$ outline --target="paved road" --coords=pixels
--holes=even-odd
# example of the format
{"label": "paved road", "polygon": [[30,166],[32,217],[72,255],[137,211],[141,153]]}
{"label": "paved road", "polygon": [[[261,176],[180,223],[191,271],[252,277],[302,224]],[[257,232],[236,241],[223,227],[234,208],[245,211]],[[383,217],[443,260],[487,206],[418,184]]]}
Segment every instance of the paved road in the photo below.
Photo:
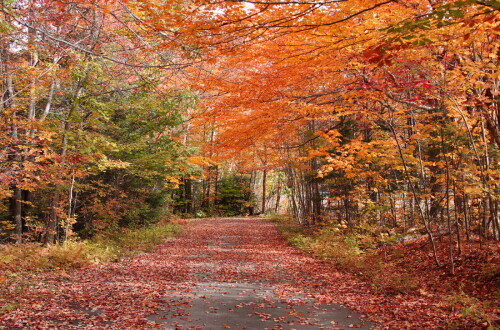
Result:
{"label": "paved road", "polygon": [[[171,242],[173,249],[175,245],[174,264],[182,263],[187,269],[184,280],[176,294],[165,297],[161,308],[156,315],[151,315],[149,319],[162,324],[162,328],[237,329],[334,329],[357,328],[368,329],[373,325],[365,320],[363,316],[335,303],[325,303],[327,299],[313,288],[321,283],[310,283],[316,279],[311,274],[324,268],[315,268],[316,261],[289,247],[278,235],[272,223],[259,218],[220,218],[194,221],[178,241]],[[169,255],[169,248],[165,247],[161,252]]]}

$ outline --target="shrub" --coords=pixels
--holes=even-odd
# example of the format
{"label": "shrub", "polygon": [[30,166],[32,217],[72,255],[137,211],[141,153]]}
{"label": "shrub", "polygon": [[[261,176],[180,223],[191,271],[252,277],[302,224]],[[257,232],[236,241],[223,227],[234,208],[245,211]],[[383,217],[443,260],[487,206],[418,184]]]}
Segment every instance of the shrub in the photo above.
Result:
{"label": "shrub", "polygon": [[15,273],[21,271],[35,271],[55,269],[67,269],[82,268],[91,265],[118,261],[125,256],[131,256],[141,252],[150,251],[164,239],[178,235],[183,227],[179,223],[157,226],[151,226],[134,230],[124,230],[114,233],[101,234],[88,241],[68,242],[64,244],[43,246],[33,243],[3,245],[0,249],[0,272],[9,273]]}
{"label": "shrub", "polygon": [[484,321],[488,325],[487,329],[496,329],[491,319],[491,315],[487,311],[484,304],[478,299],[467,294],[461,288],[457,293],[449,295],[445,297],[445,301],[448,307],[452,311],[459,311],[462,315],[466,317],[470,317],[475,320],[480,322]]}
{"label": "shrub", "polygon": [[407,293],[414,290],[418,287],[418,283],[412,278],[410,274],[406,273],[394,272],[392,266],[380,263],[378,269],[374,269],[369,272],[370,277],[372,281],[372,286],[375,290],[379,291],[399,293]]}
{"label": "shrub", "polygon": [[373,288],[380,291],[404,293],[414,290],[418,286],[408,273],[393,272],[393,265],[383,262],[382,257],[378,255],[377,246],[394,243],[393,235],[376,233],[368,228],[363,228],[360,232],[348,230],[344,224],[332,224],[310,231],[301,226],[295,225],[288,219],[281,217],[275,217],[274,220],[278,230],[294,247],[312,253],[316,256],[334,261],[339,269],[358,274],[366,275],[371,279]]}
{"label": "shrub", "polygon": [[312,238],[299,234],[297,235],[291,236],[288,240],[292,246],[296,248],[301,249],[308,251],[310,251],[313,243],[315,242]]}

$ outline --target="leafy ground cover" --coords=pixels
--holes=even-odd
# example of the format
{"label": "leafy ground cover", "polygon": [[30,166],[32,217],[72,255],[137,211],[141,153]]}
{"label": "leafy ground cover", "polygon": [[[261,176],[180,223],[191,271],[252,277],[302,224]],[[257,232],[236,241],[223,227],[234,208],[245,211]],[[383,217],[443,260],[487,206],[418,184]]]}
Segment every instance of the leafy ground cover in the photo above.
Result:
{"label": "leafy ground cover", "polygon": [[348,231],[340,225],[332,225],[312,227],[297,226],[291,219],[281,217],[274,220],[280,233],[295,247],[308,252],[316,257],[333,262],[338,269],[356,276],[366,281],[374,291],[389,297],[393,296],[402,299],[419,296],[423,299],[433,301],[446,312],[460,319],[448,322],[450,327],[481,327],[495,329],[499,327],[498,303],[500,296],[499,286],[500,282],[500,249],[496,242],[473,242],[462,245],[462,253],[454,258],[455,266],[455,275],[450,274],[448,242],[441,236],[437,241],[437,252],[443,267],[438,267],[435,263],[427,239],[423,237],[402,243],[400,239],[392,238],[387,234],[374,237],[373,233],[369,234],[358,232]]}
{"label": "leafy ground cover", "polygon": [[52,277],[66,276],[67,271],[101,265],[111,262],[115,262],[132,257],[140,253],[152,251],[154,247],[167,238],[175,237],[182,231],[182,225],[178,223],[171,223],[146,227],[133,230],[126,229],[99,235],[90,240],[70,242],[62,245],[51,245],[45,246],[35,243],[5,245],[0,248],[0,313],[11,311],[22,307],[20,301],[27,290],[34,283],[28,279],[41,275]]}
{"label": "leafy ground cover", "polygon": [[92,239],[83,241],[71,241],[61,245],[50,245],[44,246],[37,243],[15,244],[0,246],[0,281],[5,280],[6,276],[12,277],[15,272],[36,271],[82,268],[90,265],[118,261],[124,257],[133,256],[142,252],[149,252],[164,239],[176,236],[180,233],[182,226],[177,223],[151,226],[137,229],[124,229],[100,234]]}
{"label": "leafy ground cover", "polygon": [[[374,287],[365,274],[349,272],[329,260],[322,260],[311,254],[296,249],[280,236],[274,224],[266,220],[254,218],[221,218],[197,220],[187,227],[176,240],[167,240],[151,252],[139,254],[134,258],[125,258],[119,262],[70,270],[57,270],[20,275],[23,285],[14,286],[10,278],[2,284],[4,290],[17,300],[8,302],[2,294],[0,304],[5,307],[0,315],[0,328],[7,329],[85,328],[102,329],[152,329],[160,327],[168,322],[170,317],[189,319],[189,306],[193,305],[193,299],[213,299],[203,290],[203,296],[195,297],[203,283],[261,283],[274,288],[273,294],[294,304],[300,304],[302,300],[314,300],[317,304],[339,303],[368,317],[378,328],[403,329],[483,328],[488,326],[475,315],[466,315],[460,311],[459,302],[455,306],[428,289],[416,287],[404,293],[394,290],[390,292]],[[274,308],[266,304],[264,310],[259,310],[259,317],[268,318],[271,312],[265,308]],[[276,320],[275,329],[287,328],[280,320]],[[332,322],[332,329],[339,328]],[[296,227],[293,235],[299,234]]]}

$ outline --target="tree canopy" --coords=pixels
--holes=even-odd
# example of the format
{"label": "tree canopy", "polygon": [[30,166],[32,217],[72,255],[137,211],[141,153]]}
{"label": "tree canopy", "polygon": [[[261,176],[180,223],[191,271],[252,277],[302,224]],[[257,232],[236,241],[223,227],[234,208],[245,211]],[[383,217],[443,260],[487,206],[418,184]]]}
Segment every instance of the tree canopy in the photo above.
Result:
{"label": "tree canopy", "polygon": [[34,239],[52,243],[78,233],[82,237],[113,226],[136,225],[152,222],[171,212],[189,215],[290,211],[300,223],[344,222],[352,227],[389,228],[396,231],[423,230],[433,243],[433,235],[447,227],[451,240],[476,235],[498,239],[500,234],[498,214],[500,121],[498,0],[433,0],[219,1],[80,1],[32,0],[3,2],[1,9],[1,75],[2,79],[1,164],[2,231],[6,239]]}

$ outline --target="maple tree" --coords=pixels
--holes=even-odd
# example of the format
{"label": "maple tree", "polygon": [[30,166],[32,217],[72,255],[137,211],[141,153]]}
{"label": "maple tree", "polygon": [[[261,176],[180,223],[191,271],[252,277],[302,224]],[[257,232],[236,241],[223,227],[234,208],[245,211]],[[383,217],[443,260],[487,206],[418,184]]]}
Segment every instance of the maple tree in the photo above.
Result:
{"label": "maple tree", "polygon": [[[23,3],[10,3],[3,6],[2,68],[4,97],[4,164],[2,196],[7,200],[18,241],[28,225],[41,228],[40,239],[49,243],[70,232],[74,222],[79,229],[92,233],[95,218],[102,226],[118,217],[122,223],[134,223],[132,210],[148,204],[143,211],[152,215],[167,205],[175,212],[208,214],[216,212],[223,198],[219,185],[231,179],[231,167],[250,174],[243,204],[264,212],[273,197],[278,206],[281,194],[286,190],[292,211],[300,223],[319,223],[335,218],[354,227],[367,223],[400,231],[423,227],[431,240],[444,229],[459,242],[475,233],[485,237],[499,238],[498,199],[498,54],[497,1],[445,1],[424,3],[417,1],[230,1],[224,2],[194,1],[189,4],[134,2],[66,2],[34,1]],[[286,189],[275,189],[276,196],[269,195],[267,178],[279,178],[281,173],[286,174]],[[101,211],[101,204],[116,203],[111,213]],[[205,152],[195,156],[197,147]]]}
{"label": "maple tree", "polygon": [[129,7],[120,2],[82,2],[40,1],[18,2],[2,4],[2,100],[3,168],[2,193],[5,218],[9,212],[15,227],[4,221],[6,235],[14,229],[15,239],[20,242],[25,232],[38,240],[50,243],[70,237],[75,229],[85,236],[118,223],[139,225],[159,217],[170,192],[177,184],[177,178],[188,170],[187,159],[191,152],[176,140],[184,114],[196,101],[186,90],[173,85],[174,78],[169,78],[165,73],[175,74],[184,63],[179,63],[183,57],[165,49],[155,49],[154,44],[157,34],[146,34],[145,28]]}
{"label": "maple tree", "polygon": [[248,158],[248,149],[267,150],[271,164],[287,172],[291,208],[299,222],[344,221],[353,227],[368,223],[402,232],[423,228],[431,240],[445,232],[450,236],[450,261],[453,269],[453,241],[458,241],[459,251],[464,233],[468,241],[473,233],[498,239],[498,145],[497,141],[498,119],[498,54],[497,1],[461,1],[421,2],[417,1],[323,2],[261,2],[240,1],[222,3],[200,3],[198,11],[220,10],[213,23],[206,23],[198,30],[212,33],[204,49],[218,59],[200,85],[209,97],[207,110],[198,115],[201,122],[215,117],[217,133],[213,143],[220,153]]}
{"label": "maple tree", "polygon": [[[1,90],[0,131],[0,238],[7,242],[37,241],[48,244],[90,237],[121,227],[142,227],[172,214],[190,217],[290,212],[299,224],[324,226],[320,233],[343,235],[356,242],[357,249],[426,237],[431,246],[433,263],[455,274],[466,251],[500,239],[499,199],[500,191],[499,19],[498,0],[233,0],[225,1],[193,0],[188,2],[137,0],[89,1],[30,0],[2,2],[0,22],[0,86]],[[442,241],[446,239],[447,255],[443,254]]]}
{"label": "maple tree", "polygon": [[[166,163],[174,175],[167,175],[173,186],[183,182],[176,194],[188,201],[183,204],[185,213],[211,212],[218,193],[218,183],[226,173],[224,160],[240,158],[238,169],[260,172],[260,211],[266,210],[266,176],[274,169],[286,172],[292,209],[300,222],[320,222],[335,213],[353,226],[366,212],[377,226],[392,223],[393,228],[409,229],[419,222],[430,235],[445,220],[465,228],[467,237],[476,226],[484,234],[498,238],[497,185],[498,116],[497,89],[496,1],[444,1],[437,3],[378,1],[251,2],[239,1],[222,3],[202,1],[179,7],[169,2],[151,4],[146,1],[66,4],[41,1],[3,8],[5,29],[24,33],[15,46],[4,37],[4,51],[27,69],[10,81],[9,61],[5,60],[5,91],[19,89],[20,93],[4,102],[9,109],[24,108],[26,112],[13,111],[13,118],[34,120],[50,128],[45,119],[56,118],[54,108],[64,105],[56,117],[64,128],[61,140],[48,129],[28,128],[23,136],[48,139],[47,146],[58,161],[37,167],[39,171],[66,173],[63,177],[46,177],[45,186],[57,194],[54,199],[46,230],[53,232],[60,213],[72,219],[72,201],[58,196],[65,189],[74,189],[77,177],[90,186],[83,178],[88,166],[67,165],[68,153],[74,153],[78,163],[95,162],[98,171],[130,173],[127,152],[118,153],[112,148],[124,148],[127,143],[102,126],[112,122],[125,127],[116,129],[121,138],[134,131],[130,121],[153,120],[144,113],[124,120],[118,109],[122,102],[137,102],[145,107],[155,106],[151,94],[159,99],[183,94],[172,85],[190,86],[203,102],[199,109],[185,114],[189,124],[182,123],[182,115],[171,107],[159,114],[170,121],[142,128],[144,134],[156,134],[167,143],[169,134],[160,132],[162,125],[183,130],[183,143],[207,148],[193,169],[158,159],[158,167]],[[18,234],[22,229],[21,206],[30,189],[14,182],[6,184],[4,194],[10,198]],[[13,153],[7,161],[39,159]],[[207,171],[201,185],[197,180],[199,163]],[[6,140],[19,134],[16,123]],[[28,182],[33,169],[18,176]],[[192,102],[180,101],[184,109],[193,108]],[[141,168],[146,173],[156,173],[160,168]],[[173,153],[170,159],[190,158]],[[126,74],[120,71],[124,66],[132,69]],[[106,174],[99,178],[106,187]],[[92,94],[92,102],[82,102]]]}

